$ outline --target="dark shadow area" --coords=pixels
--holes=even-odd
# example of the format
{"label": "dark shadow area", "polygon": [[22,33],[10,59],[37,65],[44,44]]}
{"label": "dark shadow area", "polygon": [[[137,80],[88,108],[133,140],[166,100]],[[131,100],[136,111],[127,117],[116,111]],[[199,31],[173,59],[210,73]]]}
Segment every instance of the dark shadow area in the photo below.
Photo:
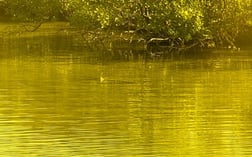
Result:
{"label": "dark shadow area", "polygon": [[245,27],[245,29],[243,33],[241,33],[237,40],[237,45],[242,48],[244,49],[248,49],[252,47],[252,26],[249,26]]}

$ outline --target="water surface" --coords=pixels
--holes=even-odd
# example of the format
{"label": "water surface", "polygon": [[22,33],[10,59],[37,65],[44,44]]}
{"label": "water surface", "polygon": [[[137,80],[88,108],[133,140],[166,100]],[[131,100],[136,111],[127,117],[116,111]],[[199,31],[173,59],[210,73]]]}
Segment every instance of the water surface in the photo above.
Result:
{"label": "water surface", "polygon": [[[160,58],[147,58],[141,55],[123,58],[113,56],[105,57],[108,52],[98,52],[85,50],[74,45],[74,41],[70,38],[56,37],[33,37],[35,38],[1,40],[0,55],[0,156],[4,157],[21,156],[67,156],[112,156],[144,156],[148,157],[165,156],[196,156],[200,157],[207,156],[212,157],[227,156],[252,156],[252,67],[252,51],[229,52],[219,51],[209,53],[197,52],[201,55]],[[104,81],[100,81],[101,73]]]}

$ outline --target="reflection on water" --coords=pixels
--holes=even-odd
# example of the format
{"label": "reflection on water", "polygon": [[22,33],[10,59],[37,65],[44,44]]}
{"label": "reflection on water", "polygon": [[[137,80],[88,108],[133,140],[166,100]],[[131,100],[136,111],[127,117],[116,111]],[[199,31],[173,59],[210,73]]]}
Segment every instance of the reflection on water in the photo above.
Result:
{"label": "reflection on water", "polygon": [[[220,52],[212,53],[206,57],[183,57],[172,59],[151,59],[145,60],[138,56],[136,60],[124,61],[102,60],[97,52],[87,52],[82,50],[74,49],[68,40],[43,40],[39,38],[30,41],[27,47],[27,41],[18,42],[12,46],[4,42],[0,48],[0,156],[106,156],[210,156],[252,156],[252,100],[251,96],[252,90],[252,57],[249,52],[243,52],[228,54]],[[100,82],[101,72],[104,76],[104,81]]]}

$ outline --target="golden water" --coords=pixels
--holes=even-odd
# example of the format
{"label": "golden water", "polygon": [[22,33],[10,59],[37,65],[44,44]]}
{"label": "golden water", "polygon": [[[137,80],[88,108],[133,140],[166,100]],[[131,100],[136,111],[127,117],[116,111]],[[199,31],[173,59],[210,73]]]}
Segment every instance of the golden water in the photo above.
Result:
{"label": "golden water", "polygon": [[[15,47],[4,45],[0,50],[0,157],[7,157],[19,156],[24,157],[46,156],[57,157],[81,156],[102,157],[132,156],[147,157],[186,156],[201,157],[206,156],[213,157],[238,156],[236,157],[252,156],[252,60],[251,51],[237,52],[232,54],[219,52],[203,57],[184,57],[173,59],[151,59],[145,60],[140,57],[134,60],[103,60],[90,52],[83,52],[79,50],[66,50],[67,46],[62,40],[57,48],[57,39],[56,44],[48,42],[37,45],[40,41],[31,45],[20,41],[24,47]],[[101,73],[104,81],[100,81]]]}

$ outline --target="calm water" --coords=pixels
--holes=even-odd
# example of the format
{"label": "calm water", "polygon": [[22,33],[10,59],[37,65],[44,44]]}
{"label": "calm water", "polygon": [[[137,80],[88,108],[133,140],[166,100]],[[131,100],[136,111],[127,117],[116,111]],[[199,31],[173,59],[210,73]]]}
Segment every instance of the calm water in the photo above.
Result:
{"label": "calm water", "polygon": [[[39,38],[28,39],[0,39],[0,157],[26,156],[77,157],[85,156],[98,157],[136,156],[143,157],[190,156],[199,157],[207,156],[211,157],[252,156],[252,51],[239,51],[231,54],[223,51],[208,53],[198,56],[183,56],[164,59],[159,58],[147,59],[141,55],[126,57],[113,55],[103,52],[85,51],[81,48],[74,45],[74,41],[70,38],[55,37]],[[99,80],[102,75],[104,81]]]}

